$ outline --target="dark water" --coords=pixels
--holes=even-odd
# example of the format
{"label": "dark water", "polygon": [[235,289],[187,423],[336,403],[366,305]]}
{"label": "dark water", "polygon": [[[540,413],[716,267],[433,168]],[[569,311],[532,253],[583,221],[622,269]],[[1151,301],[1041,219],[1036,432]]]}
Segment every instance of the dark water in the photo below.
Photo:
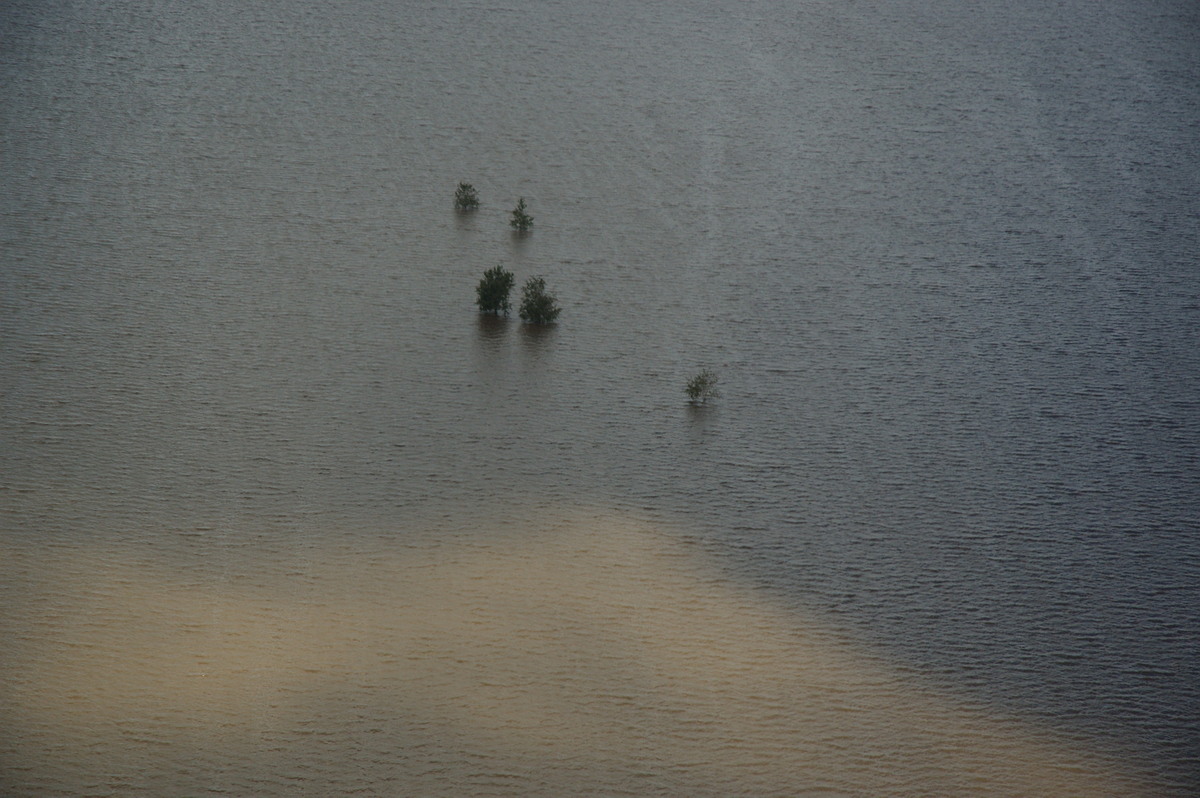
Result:
{"label": "dark water", "polygon": [[[1092,2],[530,3],[8,3],[0,13],[1,503],[0,789],[7,794],[1188,795],[1200,786],[1200,306],[1195,254],[1200,250],[1200,7],[1184,0]],[[544,331],[474,313],[474,281],[497,262],[524,278],[542,273],[564,307],[559,324]],[[703,365],[720,372],[722,396],[702,409],[687,407],[682,384]],[[478,186],[484,207],[465,217],[450,209],[458,180]],[[536,230],[516,239],[506,221],[518,195],[528,200]]]}

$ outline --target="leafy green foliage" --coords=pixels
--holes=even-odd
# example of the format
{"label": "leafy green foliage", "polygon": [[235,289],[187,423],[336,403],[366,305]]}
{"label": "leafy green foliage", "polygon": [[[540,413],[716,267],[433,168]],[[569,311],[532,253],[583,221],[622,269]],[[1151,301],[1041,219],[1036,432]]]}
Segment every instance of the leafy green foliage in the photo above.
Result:
{"label": "leafy green foliage", "polygon": [[517,231],[524,232],[532,228],[534,218],[526,212],[527,208],[524,198],[520,197],[510,220],[510,226]]}
{"label": "leafy green foliage", "polygon": [[515,275],[498,265],[486,271],[476,287],[477,297],[477,304],[481,312],[498,314],[502,313],[507,314],[511,308],[509,300],[509,294],[515,283]]}
{"label": "leafy green foliage", "polygon": [[530,277],[523,287],[523,294],[519,309],[520,318],[527,322],[538,324],[548,324],[554,322],[562,309],[557,305],[555,297],[547,292],[544,277]]}
{"label": "leafy green foliage", "polygon": [[717,374],[708,369],[704,369],[689,379],[685,388],[685,392],[693,404],[703,404],[710,398],[719,396],[716,387],[718,380]]}
{"label": "leafy green foliage", "polygon": [[455,193],[455,209],[462,211],[473,210],[479,208],[479,202],[478,193],[471,183],[460,182]]}

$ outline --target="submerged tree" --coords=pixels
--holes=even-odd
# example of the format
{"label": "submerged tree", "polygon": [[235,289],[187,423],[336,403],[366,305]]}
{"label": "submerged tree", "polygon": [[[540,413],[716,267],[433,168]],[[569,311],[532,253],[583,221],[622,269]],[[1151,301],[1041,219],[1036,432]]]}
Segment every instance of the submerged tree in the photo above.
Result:
{"label": "submerged tree", "polygon": [[704,369],[689,379],[685,388],[685,392],[692,404],[703,404],[710,398],[718,396],[716,387],[718,380],[717,374],[708,369]]}
{"label": "submerged tree", "polygon": [[507,315],[511,307],[509,300],[509,294],[515,283],[515,275],[498,265],[486,271],[476,287],[477,297],[477,304],[481,312]]}
{"label": "submerged tree", "polygon": [[544,278],[539,276],[529,278],[523,288],[523,294],[519,310],[520,318],[527,322],[538,324],[549,324],[555,321],[562,309],[557,305],[555,297],[547,292]]}
{"label": "submerged tree", "polygon": [[532,228],[533,224],[533,217],[526,212],[526,204],[524,198],[520,197],[518,202],[511,215],[510,226],[517,231],[524,232]]}
{"label": "submerged tree", "polygon": [[460,182],[455,193],[455,209],[462,211],[473,210],[479,208],[479,200],[477,191],[471,183]]}

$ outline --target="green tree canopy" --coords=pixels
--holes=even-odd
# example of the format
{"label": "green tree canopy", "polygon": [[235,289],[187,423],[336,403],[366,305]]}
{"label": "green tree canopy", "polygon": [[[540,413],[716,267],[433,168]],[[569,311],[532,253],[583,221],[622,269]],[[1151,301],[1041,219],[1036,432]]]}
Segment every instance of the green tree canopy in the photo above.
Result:
{"label": "green tree canopy", "polygon": [[502,313],[507,314],[511,308],[509,300],[509,294],[515,283],[515,278],[513,274],[505,269],[500,264],[486,271],[476,287],[477,297],[477,304],[481,312],[498,314]]}
{"label": "green tree canopy", "polygon": [[534,220],[532,216],[527,213],[527,207],[524,198],[520,197],[518,202],[512,213],[510,221],[510,226],[517,231],[524,232],[532,228]]}
{"label": "green tree canopy", "polygon": [[544,278],[537,276],[528,279],[523,288],[523,294],[519,309],[520,318],[527,322],[538,324],[549,324],[555,321],[561,311],[554,296],[547,291]]}
{"label": "green tree canopy", "polygon": [[460,182],[455,193],[455,208],[462,211],[478,209],[479,205],[478,193],[471,183]]}

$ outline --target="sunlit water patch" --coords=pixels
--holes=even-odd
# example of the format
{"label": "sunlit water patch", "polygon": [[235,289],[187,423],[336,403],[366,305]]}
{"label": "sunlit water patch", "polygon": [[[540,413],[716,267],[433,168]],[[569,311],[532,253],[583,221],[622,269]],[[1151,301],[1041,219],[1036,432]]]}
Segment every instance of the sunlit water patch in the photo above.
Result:
{"label": "sunlit water patch", "polygon": [[491,530],[471,544],[285,546],[241,552],[212,574],[138,544],[50,551],[8,546],[2,573],[9,603],[4,626],[5,787],[8,794],[387,794],[638,795],[1137,795],[1141,788],[1116,762],[998,710],[942,693],[814,619],[804,618],[733,582],[695,549],[643,524],[596,512],[577,512],[516,529]]}

